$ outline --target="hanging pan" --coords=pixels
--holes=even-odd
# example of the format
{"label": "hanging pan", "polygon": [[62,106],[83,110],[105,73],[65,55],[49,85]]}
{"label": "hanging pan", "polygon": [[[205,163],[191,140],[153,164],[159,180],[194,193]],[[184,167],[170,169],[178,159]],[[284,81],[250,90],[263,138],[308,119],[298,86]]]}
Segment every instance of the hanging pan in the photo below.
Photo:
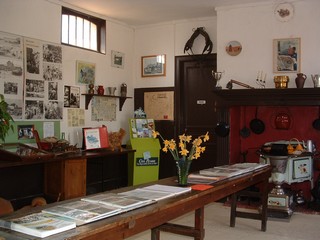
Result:
{"label": "hanging pan", "polygon": [[258,107],[256,107],[255,118],[250,121],[250,128],[252,132],[256,134],[260,134],[264,132],[265,128],[265,125],[263,121],[259,119],[258,119],[257,115],[258,111]]}
{"label": "hanging pan", "polygon": [[244,138],[246,138],[250,136],[250,130],[246,125],[246,107],[244,107],[244,112],[243,110],[244,114],[243,113],[244,117],[243,115],[244,122],[244,126],[240,131],[240,136]]}
{"label": "hanging pan", "polygon": [[320,130],[320,105],[319,107],[319,111],[318,116],[319,114],[318,119],[315,119],[312,124],[313,128],[317,130]]}
{"label": "hanging pan", "polygon": [[228,136],[230,129],[230,127],[228,123],[223,122],[219,122],[215,128],[215,132],[217,136],[218,135],[220,137],[224,137]]}

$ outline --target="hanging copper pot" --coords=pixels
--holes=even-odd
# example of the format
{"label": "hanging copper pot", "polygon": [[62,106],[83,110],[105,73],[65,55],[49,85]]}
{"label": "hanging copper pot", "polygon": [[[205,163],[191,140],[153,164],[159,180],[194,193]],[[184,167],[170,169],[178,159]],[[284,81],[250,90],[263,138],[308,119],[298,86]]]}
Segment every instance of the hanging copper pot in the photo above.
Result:
{"label": "hanging copper pot", "polygon": [[288,130],[290,128],[291,124],[292,121],[290,116],[288,116],[290,115],[284,112],[282,112],[278,113],[275,117],[274,124],[275,124],[275,128],[277,129]]}

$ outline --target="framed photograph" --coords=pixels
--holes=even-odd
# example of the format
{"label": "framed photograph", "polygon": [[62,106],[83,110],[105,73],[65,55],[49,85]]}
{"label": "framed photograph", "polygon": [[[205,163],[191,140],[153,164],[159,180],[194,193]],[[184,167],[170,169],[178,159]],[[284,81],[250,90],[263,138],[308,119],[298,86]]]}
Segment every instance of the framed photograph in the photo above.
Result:
{"label": "framed photograph", "polygon": [[96,66],[95,63],[89,63],[81,61],[76,61],[76,75],[77,83],[84,84],[90,84],[90,83],[94,84],[95,80],[95,70]]}
{"label": "framed photograph", "polygon": [[64,88],[64,107],[76,108],[80,108],[80,89],[79,87],[69,86],[65,85]]}
{"label": "framed photograph", "polygon": [[18,138],[19,140],[24,139],[34,139],[33,130],[34,132],[34,125],[19,125],[17,126],[18,130]]}
{"label": "framed photograph", "polygon": [[108,133],[107,128],[105,125],[104,127],[90,128],[83,128],[83,132],[84,148],[88,150],[93,149],[108,148],[109,146]]}
{"label": "framed photograph", "polygon": [[120,52],[114,51],[112,49],[111,54],[111,66],[113,67],[122,68],[123,70],[124,66],[124,54]]}
{"label": "framed photograph", "polygon": [[290,38],[286,39],[274,39],[273,42],[273,57],[274,55],[273,66],[274,72],[280,73],[285,72],[290,72],[295,73],[300,72],[301,47],[300,38]]}
{"label": "framed photograph", "polygon": [[166,55],[153,55],[151,56],[142,56],[141,59],[141,76],[144,77],[148,77],[165,76],[166,74]]}

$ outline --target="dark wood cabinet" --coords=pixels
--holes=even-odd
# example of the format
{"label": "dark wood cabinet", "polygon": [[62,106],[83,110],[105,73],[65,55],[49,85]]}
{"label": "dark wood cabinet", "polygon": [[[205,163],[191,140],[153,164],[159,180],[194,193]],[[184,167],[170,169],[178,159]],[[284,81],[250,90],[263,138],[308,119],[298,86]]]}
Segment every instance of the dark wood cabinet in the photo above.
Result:
{"label": "dark wood cabinet", "polygon": [[95,193],[113,189],[118,188],[124,187],[128,185],[128,166],[127,155],[115,155],[111,156],[104,156],[91,159],[87,162],[87,175],[86,194],[89,195]]}
{"label": "dark wood cabinet", "polygon": [[128,186],[128,154],[136,150],[124,149],[121,151],[112,151],[108,149],[100,149],[95,151],[85,151],[63,155],[55,156],[49,159],[37,159],[30,161],[8,161],[5,156],[0,156],[0,196],[11,201],[16,210],[26,205],[31,205],[31,200],[35,197],[45,197],[48,202],[52,202],[80,197],[90,194]]}
{"label": "dark wood cabinet", "polygon": [[67,160],[48,163],[45,163],[45,185],[44,194],[52,199],[57,200],[64,200],[84,196],[86,195],[86,183],[87,159],[69,159]]}

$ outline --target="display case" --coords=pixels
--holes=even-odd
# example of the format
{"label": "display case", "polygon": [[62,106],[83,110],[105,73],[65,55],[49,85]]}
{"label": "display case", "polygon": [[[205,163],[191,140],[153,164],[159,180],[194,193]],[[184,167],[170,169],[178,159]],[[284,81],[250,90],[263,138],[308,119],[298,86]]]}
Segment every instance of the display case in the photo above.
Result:
{"label": "display case", "polygon": [[54,154],[39,149],[26,144],[18,143],[10,143],[6,144],[1,144],[0,147],[0,161],[28,161],[43,160],[51,158],[55,155]]}

